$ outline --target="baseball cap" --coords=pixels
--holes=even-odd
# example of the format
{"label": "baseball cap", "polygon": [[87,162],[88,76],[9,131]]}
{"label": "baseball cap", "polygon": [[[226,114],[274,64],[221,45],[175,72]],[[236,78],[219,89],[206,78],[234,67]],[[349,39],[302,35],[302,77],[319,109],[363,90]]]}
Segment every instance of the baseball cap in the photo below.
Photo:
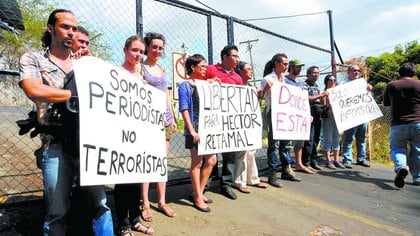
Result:
{"label": "baseball cap", "polygon": [[305,64],[303,64],[299,59],[295,59],[290,61],[289,62],[289,66],[305,66]]}

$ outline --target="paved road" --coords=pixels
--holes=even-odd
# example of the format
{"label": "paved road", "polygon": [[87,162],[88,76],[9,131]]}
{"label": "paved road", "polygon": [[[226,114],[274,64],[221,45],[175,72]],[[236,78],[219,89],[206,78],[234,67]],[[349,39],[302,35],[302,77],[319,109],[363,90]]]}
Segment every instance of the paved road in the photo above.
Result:
{"label": "paved road", "polygon": [[321,171],[313,175],[301,174],[302,183],[283,181],[284,187],[280,189],[271,187],[267,190],[252,188],[252,194],[243,194],[238,192],[238,200],[230,200],[217,193],[217,183],[206,195],[216,201],[211,206],[212,212],[208,214],[201,213],[191,207],[191,203],[184,199],[190,190],[189,186],[169,187],[168,196],[171,206],[177,210],[178,215],[174,220],[155,212],[156,220],[149,225],[155,228],[159,235],[305,235],[337,235],[341,233],[345,235],[420,235],[420,187],[411,185],[411,179],[402,190],[394,188],[392,167],[380,164],[373,164],[372,168],[367,168],[356,166],[351,170]]}
{"label": "paved road", "polygon": [[[393,176],[392,167],[374,163],[371,168],[355,166],[353,170],[321,171],[314,175],[300,174],[302,182],[296,182],[282,181],[284,187],[280,189],[271,187],[264,189],[251,188],[252,194],[244,194],[237,192],[238,197],[237,201],[228,199],[218,193],[218,183],[214,181],[210,191],[205,194],[214,200],[210,213],[202,213],[193,208],[187,197],[191,190],[189,185],[168,186],[167,197],[168,204],[179,214],[174,218],[169,218],[156,211],[156,194],[154,188],[150,194],[155,221],[145,224],[152,227],[156,230],[156,235],[210,235],[238,235],[242,236],[253,235],[390,235],[420,235],[420,187],[413,186],[409,182],[401,191],[393,186]],[[42,201],[38,201],[37,206],[23,206],[19,209],[0,209],[0,235],[38,235],[42,219]],[[114,212],[112,195],[108,195],[108,202]],[[266,173],[262,173],[262,179],[266,181]],[[138,236],[143,234],[133,233]]]}

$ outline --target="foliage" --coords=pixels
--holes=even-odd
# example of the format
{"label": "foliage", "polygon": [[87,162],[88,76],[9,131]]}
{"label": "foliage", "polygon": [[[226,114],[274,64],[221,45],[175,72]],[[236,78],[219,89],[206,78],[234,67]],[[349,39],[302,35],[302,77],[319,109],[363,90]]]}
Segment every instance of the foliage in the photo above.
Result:
{"label": "foliage", "polygon": [[[12,33],[0,29],[0,33],[5,37],[0,40],[0,68],[14,70],[18,70],[18,63],[20,56],[29,51],[36,51],[42,49],[41,39],[44,31],[49,14],[56,8],[52,3],[47,1],[33,0],[20,0],[18,1],[25,27],[25,30],[20,32],[20,35],[16,35]],[[91,42],[90,46],[90,50],[92,54],[105,60],[110,58],[109,48],[100,41],[100,34],[85,27],[90,33]],[[83,22],[78,22],[83,25]]]}
{"label": "foliage", "polygon": [[383,82],[379,82],[373,86],[373,96],[377,104],[378,103],[382,103],[383,99],[383,94],[385,89],[387,85],[387,83]]}
{"label": "foliage", "polygon": [[[386,53],[382,54],[378,57],[366,57],[366,64],[370,71],[370,80],[371,84],[375,85],[376,83],[393,81],[398,79],[398,72],[399,68],[402,64],[406,62],[410,62],[416,64],[418,69],[420,69],[420,45],[417,41],[413,41],[406,44],[404,48],[400,45],[395,48],[393,53]],[[416,77],[419,77],[420,73],[419,71]]]}
{"label": "foliage", "polygon": [[[383,163],[385,164],[389,162],[390,160],[389,156],[390,154],[389,141],[388,134],[389,136],[388,130],[383,130],[382,131],[374,130],[377,131],[373,134],[372,140],[376,140],[370,145],[372,145],[372,149],[371,160],[375,161],[379,163]],[[387,124],[383,126],[387,128],[385,129],[389,129],[388,128]]]}
{"label": "foliage", "polygon": [[385,84],[391,81],[397,80],[399,76],[398,71],[401,65],[406,62],[410,62],[416,64],[418,73],[417,74],[418,78],[420,75],[420,45],[417,41],[413,41],[409,43],[407,43],[404,48],[400,45],[396,46],[393,53],[384,53],[377,57],[367,57],[365,61],[368,70],[369,82],[374,87],[374,91],[373,91],[375,99],[378,103],[382,101],[382,97],[384,85]]}
{"label": "foliage", "polygon": [[19,5],[21,10],[24,23],[26,29],[19,34],[21,35],[15,35],[9,32],[1,31],[1,33],[4,37],[4,39],[0,40],[1,49],[0,54],[0,60],[3,65],[1,66],[8,69],[17,70],[19,57],[27,51],[41,48],[41,41],[40,41],[49,13],[55,8],[52,4],[41,1],[31,0],[19,0]]}

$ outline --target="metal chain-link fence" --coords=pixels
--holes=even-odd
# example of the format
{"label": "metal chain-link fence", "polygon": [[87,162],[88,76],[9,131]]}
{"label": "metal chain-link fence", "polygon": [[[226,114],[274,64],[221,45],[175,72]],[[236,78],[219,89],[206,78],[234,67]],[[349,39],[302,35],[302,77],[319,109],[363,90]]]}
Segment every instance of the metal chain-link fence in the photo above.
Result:
{"label": "metal chain-link fence", "polygon": [[[165,55],[159,62],[166,70],[166,74],[172,89],[176,89],[177,84],[172,84],[173,73],[171,53],[178,52],[190,54],[199,53],[208,58],[209,63],[220,62],[220,50],[229,43],[233,43],[238,46],[241,59],[253,63],[257,85],[262,76],[264,65],[277,53],[284,52],[292,59],[301,59],[307,66],[316,65],[320,66],[322,72],[332,71],[329,65],[330,57],[330,51],[317,46],[311,45],[280,35],[228,16],[194,7],[178,1],[150,0],[134,0],[118,1],[108,0],[94,1],[70,0],[66,1],[50,0],[44,0],[55,8],[65,8],[73,11],[81,24],[90,32],[92,54],[119,66],[123,61],[123,54],[122,49],[126,38],[137,33],[143,33],[154,31],[162,33],[166,38]],[[28,135],[19,136],[15,121],[26,118],[32,104],[17,85],[18,76],[2,76],[0,83],[0,110],[1,147],[0,172],[0,197],[36,192],[42,191],[42,184],[40,171],[37,167],[33,151],[39,146],[38,139],[30,139]],[[170,154],[168,161],[169,184],[189,180],[190,153],[184,147],[184,141],[182,133],[176,133],[171,141]],[[257,163],[260,169],[266,168],[266,157],[264,148],[257,151]],[[327,34],[324,39],[330,40]],[[180,119],[178,111],[176,115]]]}
{"label": "metal chain-link fence", "polygon": [[29,193],[37,192],[43,188],[42,184],[41,171],[37,167],[33,151],[39,147],[39,139],[32,139],[28,136],[22,136],[18,135],[19,129],[15,121],[27,118],[27,114],[32,106],[32,102],[25,96],[23,92],[18,86],[18,75],[0,75],[0,99],[1,103],[0,108],[0,160],[0,201],[4,197],[10,195]]}

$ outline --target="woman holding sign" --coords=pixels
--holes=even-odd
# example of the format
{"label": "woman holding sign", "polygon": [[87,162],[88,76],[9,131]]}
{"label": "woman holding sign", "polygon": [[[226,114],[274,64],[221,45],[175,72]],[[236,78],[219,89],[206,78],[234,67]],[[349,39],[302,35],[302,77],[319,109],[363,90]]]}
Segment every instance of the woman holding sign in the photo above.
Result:
{"label": "woman holding sign", "polygon": [[[322,123],[323,143],[322,148],[325,154],[325,157],[327,161],[326,167],[330,169],[336,169],[336,167],[343,169],[345,168],[343,164],[341,164],[339,160],[340,139],[340,135],[338,131],[332,111],[331,106],[327,97],[323,97],[323,101],[324,109],[321,116],[323,120]],[[336,78],[332,75],[328,75],[324,78],[325,90],[336,86]],[[334,161],[332,161],[330,155],[332,149]]]}
{"label": "woman holding sign", "polygon": [[[139,206],[141,185],[139,182],[134,184],[116,184],[114,190],[114,197],[117,219],[118,228],[121,235],[126,236],[132,235],[131,228],[139,232],[150,235],[154,233],[154,229],[145,226],[140,223],[140,213]],[[135,35],[128,38],[125,43],[123,50],[125,55],[125,61],[121,67],[140,79],[140,80],[144,80],[139,66],[141,62],[145,51],[145,44],[143,39],[139,35]]]}
{"label": "woman holding sign", "polygon": [[[162,34],[154,32],[148,32],[144,38],[146,46],[145,54],[148,57],[142,65],[143,76],[146,82],[150,85],[166,93],[167,107],[165,115],[166,139],[166,150],[167,158],[169,155],[169,144],[173,134],[177,129],[177,127],[172,106],[171,101],[167,87],[167,82],[164,68],[157,63],[164,51],[165,39]],[[174,217],[177,213],[166,204],[166,182],[157,182],[158,204],[158,210],[169,217]],[[141,214],[143,219],[148,222],[153,221],[153,218],[148,197],[149,189],[149,183],[142,183],[142,209]]]}
{"label": "woman holding sign", "polygon": [[[260,188],[267,188],[267,184],[260,182],[260,179],[258,175],[258,168],[256,163],[255,156],[256,150],[248,150],[246,151],[238,152],[235,162],[234,175],[234,182],[233,187],[237,188],[240,192],[245,193],[250,193],[250,190],[247,185],[248,185]],[[243,81],[243,85],[248,85],[248,81],[253,78],[253,70],[251,65],[243,61],[239,61],[235,71],[237,73],[240,75]],[[257,92],[258,94],[260,89],[256,87]]]}
{"label": "woman holding sign", "polygon": [[[199,101],[198,92],[195,85],[195,80],[205,78],[206,72],[206,60],[202,55],[196,54],[186,59],[186,67],[187,73],[190,77],[190,79],[181,83],[179,87],[179,111],[181,112],[185,125],[184,131],[185,139],[185,148],[190,149],[191,157],[191,164],[190,173],[192,186],[195,198],[194,207],[199,210],[205,212],[210,212],[210,209],[207,204],[212,202],[212,200],[204,196],[204,188],[211,173],[213,168],[217,161],[216,154],[202,155],[198,155],[198,144],[200,141],[200,137],[198,133],[199,115]],[[204,166],[202,166],[204,160]]]}

